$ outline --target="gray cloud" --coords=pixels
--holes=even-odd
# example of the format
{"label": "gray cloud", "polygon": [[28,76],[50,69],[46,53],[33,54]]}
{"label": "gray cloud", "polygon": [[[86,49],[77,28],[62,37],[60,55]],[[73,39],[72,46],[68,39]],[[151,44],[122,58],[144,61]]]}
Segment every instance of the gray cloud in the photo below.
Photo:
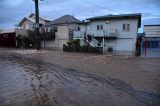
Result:
{"label": "gray cloud", "polygon": [[[54,19],[66,14],[70,14],[82,20],[87,18],[90,17],[98,15],[114,14],[127,13],[142,13],[142,18],[145,23],[151,22],[154,20],[160,20],[160,0],[111,0],[43,0],[45,1],[40,1],[39,4],[40,15],[48,18],[53,20]],[[31,0],[0,0],[0,28],[6,28],[12,26],[17,23],[24,17],[29,15],[29,14],[34,12],[34,2]],[[160,22],[159,21],[155,21],[155,22],[160,24]],[[145,21],[147,20],[153,20],[151,21]]]}

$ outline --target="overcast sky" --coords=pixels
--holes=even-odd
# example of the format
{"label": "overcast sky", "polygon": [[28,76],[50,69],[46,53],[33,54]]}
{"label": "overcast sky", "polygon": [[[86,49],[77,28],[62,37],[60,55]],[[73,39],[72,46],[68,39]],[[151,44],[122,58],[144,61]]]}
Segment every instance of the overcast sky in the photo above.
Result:
{"label": "overcast sky", "polygon": [[[112,14],[116,14],[135,13],[142,13],[142,24],[160,24],[160,0],[44,0],[39,2],[39,6],[40,16],[42,16],[52,20],[66,14],[68,14],[72,15],[81,20],[83,20],[90,17],[102,15]],[[23,17],[27,17],[30,13],[34,13],[34,2],[31,0],[0,0],[0,28],[2,29],[7,28],[11,28],[16,24],[17,24],[21,21]]]}

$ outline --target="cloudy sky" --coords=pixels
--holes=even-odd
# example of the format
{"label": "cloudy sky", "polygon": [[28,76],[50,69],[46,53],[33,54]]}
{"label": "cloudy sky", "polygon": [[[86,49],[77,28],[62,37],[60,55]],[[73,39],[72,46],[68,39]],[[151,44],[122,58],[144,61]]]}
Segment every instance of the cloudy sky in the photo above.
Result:
{"label": "cloudy sky", "polygon": [[[44,0],[39,2],[39,6],[40,16],[42,16],[52,20],[66,14],[68,14],[72,15],[81,20],[83,20],[90,17],[102,15],[113,14],[138,13],[142,13],[142,24],[160,24],[160,0]],[[12,28],[15,24],[18,24],[21,20],[22,18],[27,16],[31,13],[34,13],[34,2],[31,0],[0,0],[0,29],[8,28]]]}

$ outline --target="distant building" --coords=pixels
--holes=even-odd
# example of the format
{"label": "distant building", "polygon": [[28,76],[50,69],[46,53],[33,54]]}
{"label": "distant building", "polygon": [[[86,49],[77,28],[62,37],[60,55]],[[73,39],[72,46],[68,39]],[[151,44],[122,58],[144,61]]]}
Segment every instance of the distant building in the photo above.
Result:
{"label": "distant building", "polygon": [[47,48],[57,49],[62,50],[64,43],[65,45],[68,41],[73,39],[73,34],[74,30],[77,30],[78,26],[76,23],[80,22],[79,20],[74,17],[70,15],[65,15],[61,17],[56,19],[51,22],[46,24],[44,28],[41,29],[44,30],[40,32],[44,32],[43,35],[44,36],[49,36],[51,37],[48,37],[52,39],[47,39],[43,42],[42,43],[42,47]]}
{"label": "distant building", "polygon": [[153,37],[151,38],[156,37],[160,37],[160,25],[144,25],[144,29],[145,37]]}
{"label": "distant building", "polygon": [[160,25],[144,25],[144,37],[142,38],[141,47],[141,56],[143,57],[147,56],[145,57],[160,57]]}
{"label": "distant building", "polygon": [[[97,47],[102,47],[104,52],[106,52],[110,50],[113,50],[113,52],[118,53],[123,53],[134,54],[134,53],[136,49],[136,40],[138,31],[138,27],[139,29],[141,25],[141,14],[139,13],[135,13],[137,14],[130,14],[112,15],[98,16],[96,17],[88,18],[86,22],[82,22],[78,24],[78,28],[75,32],[74,30],[74,39],[79,39],[81,40],[81,44],[84,44],[84,46],[87,42],[90,46]],[[104,43],[103,41],[104,39]]]}

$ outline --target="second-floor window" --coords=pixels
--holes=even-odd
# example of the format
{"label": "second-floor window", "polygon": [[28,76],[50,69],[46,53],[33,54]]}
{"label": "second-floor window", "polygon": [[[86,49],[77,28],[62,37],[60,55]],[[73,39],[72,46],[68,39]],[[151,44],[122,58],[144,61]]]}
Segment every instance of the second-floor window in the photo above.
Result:
{"label": "second-floor window", "polygon": [[29,24],[28,27],[30,29],[34,28],[34,25],[33,24]]}
{"label": "second-floor window", "polygon": [[78,27],[78,31],[80,31],[80,27]]}
{"label": "second-floor window", "polygon": [[97,25],[97,30],[103,30],[103,25]]}
{"label": "second-floor window", "polygon": [[123,24],[122,29],[124,31],[130,31],[130,24]]}
{"label": "second-floor window", "polygon": [[103,30],[103,25],[100,25],[100,30]]}

